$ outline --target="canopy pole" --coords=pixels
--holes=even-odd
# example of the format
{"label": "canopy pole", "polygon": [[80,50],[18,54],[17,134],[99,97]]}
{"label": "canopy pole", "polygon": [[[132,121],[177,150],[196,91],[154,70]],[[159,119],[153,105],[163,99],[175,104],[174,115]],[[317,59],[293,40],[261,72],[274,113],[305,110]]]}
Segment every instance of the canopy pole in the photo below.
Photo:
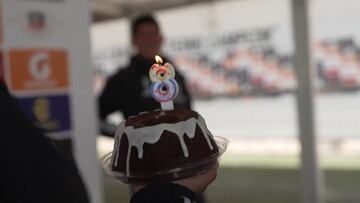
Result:
{"label": "canopy pole", "polygon": [[298,81],[297,95],[298,124],[299,137],[301,145],[301,168],[302,182],[301,180],[302,188],[302,203],[323,203],[323,189],[321,172],[318,165],[317,143],[314,120],[315,116],[314,112],[313,83],[313,64],[311,50],[311,41],[308,22],[309,14],[308,10],[309,0],[292,0],[292,22],[295,45],[295,69]]}

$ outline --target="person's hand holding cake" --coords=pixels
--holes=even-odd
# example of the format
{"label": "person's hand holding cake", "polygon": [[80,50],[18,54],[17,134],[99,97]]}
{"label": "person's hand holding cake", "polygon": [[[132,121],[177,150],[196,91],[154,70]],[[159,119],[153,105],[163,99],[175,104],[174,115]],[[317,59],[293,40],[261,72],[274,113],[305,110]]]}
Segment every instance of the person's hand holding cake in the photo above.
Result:
{"label": "person's hand holding cake", "polygon": [[[136,193],[132,198],[131,202],[170,202],[178,198],[186,200],[191,200],[194,195],[190,194],[189,189],[195,193],[201,193],[216,177],[219,164],[219,158],[226,148],[228,143],[226,139],[218,137],[214,137],[207,128],[205,121],[200,114],[192,110],[186,109],[173,109],[172,101],[176,96],[178,87],[174,78],[175,72],[171,64],[167,63],[163,64],[161,58],[157,56],[157,63],[152,66],[149,73],[150,78],[153,83],[151,87],[151,94],[161,105],[162,109],[156,110],[152,112],[144,112],[129,118],[121,123],[118,127],[115,136],[114,150],[103,158],[104,166],[108,173],[125,183],[133,185]],[[158,190],[164,191],[157,194]]]}

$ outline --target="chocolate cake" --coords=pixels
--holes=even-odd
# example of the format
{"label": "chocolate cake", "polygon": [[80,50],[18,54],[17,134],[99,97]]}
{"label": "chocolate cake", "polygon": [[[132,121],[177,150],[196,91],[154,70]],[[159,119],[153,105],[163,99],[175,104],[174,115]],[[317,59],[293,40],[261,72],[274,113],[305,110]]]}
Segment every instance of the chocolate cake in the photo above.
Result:
{"label": "chocolate cake", "polygon": [[158,180],[162,178],[175,180],[176,179],[192,176],[201,171],[216,163],[220,154],[219,149],[212,135],[207,128],[204,119],[195,111],[183,109],[177,109],[168,111],[159,110],[151,112],[142,113],[138,115],[131,117],[120,124],[116,132],[114,148],[109,167],[113,174],[125,182],[147,182],[154,178]]}

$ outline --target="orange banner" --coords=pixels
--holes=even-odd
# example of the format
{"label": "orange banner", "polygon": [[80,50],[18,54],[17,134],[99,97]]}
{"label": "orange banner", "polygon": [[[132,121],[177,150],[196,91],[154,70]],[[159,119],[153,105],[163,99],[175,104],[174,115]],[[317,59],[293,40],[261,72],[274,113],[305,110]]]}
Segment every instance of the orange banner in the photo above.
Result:
{"label": "orange banner", "polygon": [[51,89],[64,88],[69,86],[68,73],[69,68],[68,66],[67,53],[63,50],[41,49],[18,49],[16,50],[10,50],[9,55],[9,64],[10,70],[11,88],[14,90],[38,90]]}

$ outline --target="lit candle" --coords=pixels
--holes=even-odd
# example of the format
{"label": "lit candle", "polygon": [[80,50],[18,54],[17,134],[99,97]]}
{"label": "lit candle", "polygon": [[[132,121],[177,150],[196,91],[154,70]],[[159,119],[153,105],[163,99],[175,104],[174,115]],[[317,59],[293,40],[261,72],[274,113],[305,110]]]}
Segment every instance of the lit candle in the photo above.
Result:
{"label": "lit candle", "polygon": [[165,63],[163,66],[163,61],[160,56],[156,55],[155,58],[156,63],[152,65],[149,72],[149,76],[152,82],[153,82],[151,86],[151,92],[150,92],[153,98],[161,104],[161,108],[164,110],[170,110],[174,109],[174,106],[173,101],[177,95],[179,90],[178,85],[175,79],[175,71],[173,67],[170,63]]}

